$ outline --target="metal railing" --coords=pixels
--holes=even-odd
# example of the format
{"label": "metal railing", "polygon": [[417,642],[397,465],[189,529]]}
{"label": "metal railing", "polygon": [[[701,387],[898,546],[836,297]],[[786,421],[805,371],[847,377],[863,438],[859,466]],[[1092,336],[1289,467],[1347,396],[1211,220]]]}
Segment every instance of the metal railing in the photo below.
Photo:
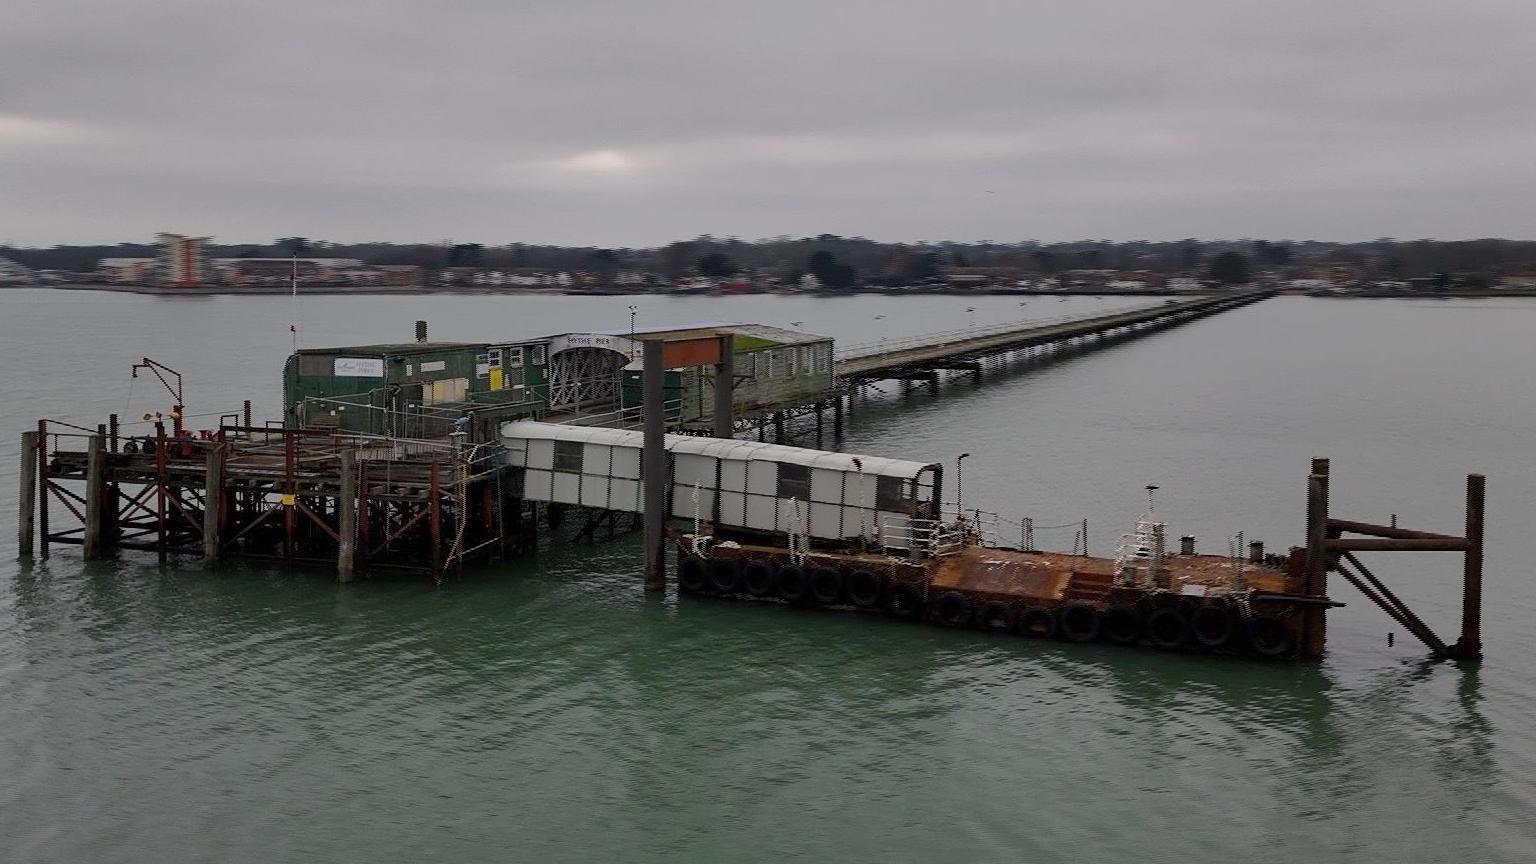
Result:
{"label": "metal railing", "polygon": [[884,548],[904,550],[917,557],[942,557],[958,553],[966,544],[966,534],[963,525],[933,520],[908,517],[885,516],[881,522],[880,543]]}

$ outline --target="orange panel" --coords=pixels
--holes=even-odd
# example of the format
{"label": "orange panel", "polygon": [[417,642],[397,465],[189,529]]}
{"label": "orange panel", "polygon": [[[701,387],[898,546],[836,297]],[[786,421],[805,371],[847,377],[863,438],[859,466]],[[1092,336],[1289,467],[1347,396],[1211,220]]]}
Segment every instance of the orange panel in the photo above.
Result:
{"label": "orange panel", "polygon": [[685,367],[719,364],[721,357],[721,340],[717,337],[709,337],[665,342],[663,349],[663,367],[669,369]]}

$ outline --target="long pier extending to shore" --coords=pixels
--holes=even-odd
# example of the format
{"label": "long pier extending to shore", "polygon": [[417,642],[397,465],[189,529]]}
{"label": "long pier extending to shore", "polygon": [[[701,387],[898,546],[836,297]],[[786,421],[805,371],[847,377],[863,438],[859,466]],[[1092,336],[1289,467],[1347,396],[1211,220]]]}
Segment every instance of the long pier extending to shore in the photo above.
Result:
{"label": "long pier extending to shore", "polygon": [[[534,551],[541,530],[574,525],[577,538],[644,520],[647,588],[664,590],[668,580],[666,519],[692,517],[693,533],[671,535],[683,550],[677,569],[687,591],[878,611],[904,618],[1038,636],[1062,630],[1073,642],[1097,638],[1174,650],[1250,651],[1261,656],[1319,655],[1323,649],[1328,572],[1339,573],[1440,657],[1475,660],[1481,653],[1483,478],[1468,477],[1466,533],[1452,536],[1333,518],[1328,510],[1329,463],[1316,459],[1309,481],[1306,546],[1268,557],[1256,542],[1249,570],[1235,557],[1166,551],[1161,523],[1137,523],[1137,541],[1123,541],[1117,558],[1089,558],[1086,540],[1069,555],[1035,550],[1026,519],[1020,548],[1000,546],[982,514],[945,500],[941,465],[735,441],[743,423],[732,395],[732,334],[690,331],[641,339],[642,432],[546,423],[454,423],[442,438],[414,438],[299,425],[255,425],[247,410],[195,435],[183,426],[180,383],[164,382],[177,401],[168,418],[152,418],[153,435],[124,434],[115,415],[94,428],[44,419],[22,437],[17,548],[25,558],[60,544],[81,546],[86,560],[105,557],[120,549],[199,557],[210,568],[230,560],[333,567],[340,582],[391,569],[438,578],[465,566]],[[1078,353],[1252,303],[1271,294],[1248,292],[1079,319],[994,328],[853,352],[837,359],[831,408],[840,435],[848,393],[882,378],[937,380],[944,370],[981,373],[985,363],[1017,352]],[[1462,633],[1454,642],[1443,640],[1354,556],[1365,551],[1450,551],[1464,555]],[[680,365],[714,369],[710,439],[669,436],[665,376]],[[792,403],[755,418],[760,439],[770,421],[780,442]],[[820,429],[826,394],[810,403]],[[137,367],[175,375],[147,358]]]}

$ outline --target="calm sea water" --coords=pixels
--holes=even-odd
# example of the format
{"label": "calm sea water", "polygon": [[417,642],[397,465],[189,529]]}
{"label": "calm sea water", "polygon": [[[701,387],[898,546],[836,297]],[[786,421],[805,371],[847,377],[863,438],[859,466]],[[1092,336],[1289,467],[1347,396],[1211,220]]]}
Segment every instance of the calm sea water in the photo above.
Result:
{"label": "calm sea water", "polygon": [[[336,587],[325,575],[234,567],[212,574],[134,554],[85,566],[71,548],[31,565],[0,555],[0,861],[829,861],[1512,862],[1536,859],[1536,583],[1527,549],[1536,507],[1535,301],[1356,301],[1280,298],[1046,368],[944,383],[936,394],[892,384],[856,408],[845,449],[950,462],[966,451],[966,503],[1055,525],[1089,518],[1092,550],[1105,555],[1144,506],[1144,484],[1160,484],[1158,514],[1214,552],[1239,530],[1277,550],[1301,542],[1308,457],[1333,457],[1335,513],[1458,533],[1465,472],[1488,473],[1487,662],[1476,671],[1434,662],[1345,584],[1322,663],[1267,665],[1052,644],[743,604],[644,596],[635,541],[566,549],[434,587],[409,580]],[[412,320],[428,318],[435,339],[474,339],[627,326],[631,303],[641,325],[726,320],[801,326],[855,343],[965,326],[1009,319],[1088,313],[1118,301],[995,298],[563,298],[493,297],[171,298],[7,290],[0,300],[0,543],[13,543],[18,434],[39,416],[88,421],[164,408],[166,399],[127,368],[145,354],[185,371],[191,413],[233,410],[249,395],[260,415],[275,416],[290,320],[301,318],[305,345],[410,339]],[[1453,556],[1376,554],[1367,561],[1447,637],[1456,635],[1460,561]],[[1070,529],[1040,533],[1042,545],[1070,548]]]}

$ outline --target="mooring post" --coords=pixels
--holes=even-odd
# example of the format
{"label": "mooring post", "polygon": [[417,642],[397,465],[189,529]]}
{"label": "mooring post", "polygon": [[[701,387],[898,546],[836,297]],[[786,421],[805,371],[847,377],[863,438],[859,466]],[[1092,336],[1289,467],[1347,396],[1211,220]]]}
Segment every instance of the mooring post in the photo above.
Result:
{"label": "mooring post", "polygon": [[50,533],[49,514],[50,482],[48,474],[47,420],[39,420],[36,435],[37,442],[34,454],[34,463],[31,469],[36,478],[37,494],[37,506],[36,521],[40,551],[43,558],[48,558],[50,551]]}
{"label": "mooring post", "polygon": [[[1317,597],[1326,596],[1328,563],[1326,546],[1329,516],[1329,459],[1314,457],[1308,483],[1307,523],[1307,566],[1304,593]],[[1304,652],[1307,656],[1321,656],[1326,640],[1325,607],[1309,607],[1302,612]]]}
{"label": "mooring post", "polygon": [[38,433],[34,431],[25,431],[22,435],[19,478],[18,517],[18,554],[24,558],[30,558],[34,552],[35,534],[34,515],[36,507],[37,484],[38,480],[37,461]]}
{"label": "mooring post", "polygon": [[1482,594],[1484,521],[1485,476],[1481,474],[1469,474],[1467,478],[1466,511],[1466,539],[1470,545],[1464,554],[1464,571],[1462,632],[1455,647],[1458,659],[1477,660],[1482,658],[1480,626]]}
{"label": "mooring post", "polygon": [[715,373],[713,415],[713,435],[717,438],[729,439],[734,437],[733,417],[734,411],[734,337],[730,334],[724,334],[719,337],[720,358],[714,369]]}
{"label": "mooring post", "polygon": [[642,472],[644,487],[644,537],[646,558],[644,579],[646,591],[664,591],[666,587],[665,521],[668,478],[665,441],[663,341],[647,339],[643,344],[642,392],[644,418]]}
{"label": "mooring post", "polygon": [[222,542],[221,533],[225,500],[223,465],[225,443],[216,441],[208,448],[205,463],[203,529],[203,565],[209,569],[219,565]]}
{"label": "mooring post", "polygon": [[349,448],[340,453],[340,487],[338,501],[338,543],[337,578],[339,583],[350,583],[354,577],[357,500],[357,478],[356,451]]}
{"label": "mooring post", "polygon": [[105,474],[106,438],[104,434],[88,436],[83,539],[83,556],[87,561],[101,557],[101,544],[103,500],[106,489]]}

